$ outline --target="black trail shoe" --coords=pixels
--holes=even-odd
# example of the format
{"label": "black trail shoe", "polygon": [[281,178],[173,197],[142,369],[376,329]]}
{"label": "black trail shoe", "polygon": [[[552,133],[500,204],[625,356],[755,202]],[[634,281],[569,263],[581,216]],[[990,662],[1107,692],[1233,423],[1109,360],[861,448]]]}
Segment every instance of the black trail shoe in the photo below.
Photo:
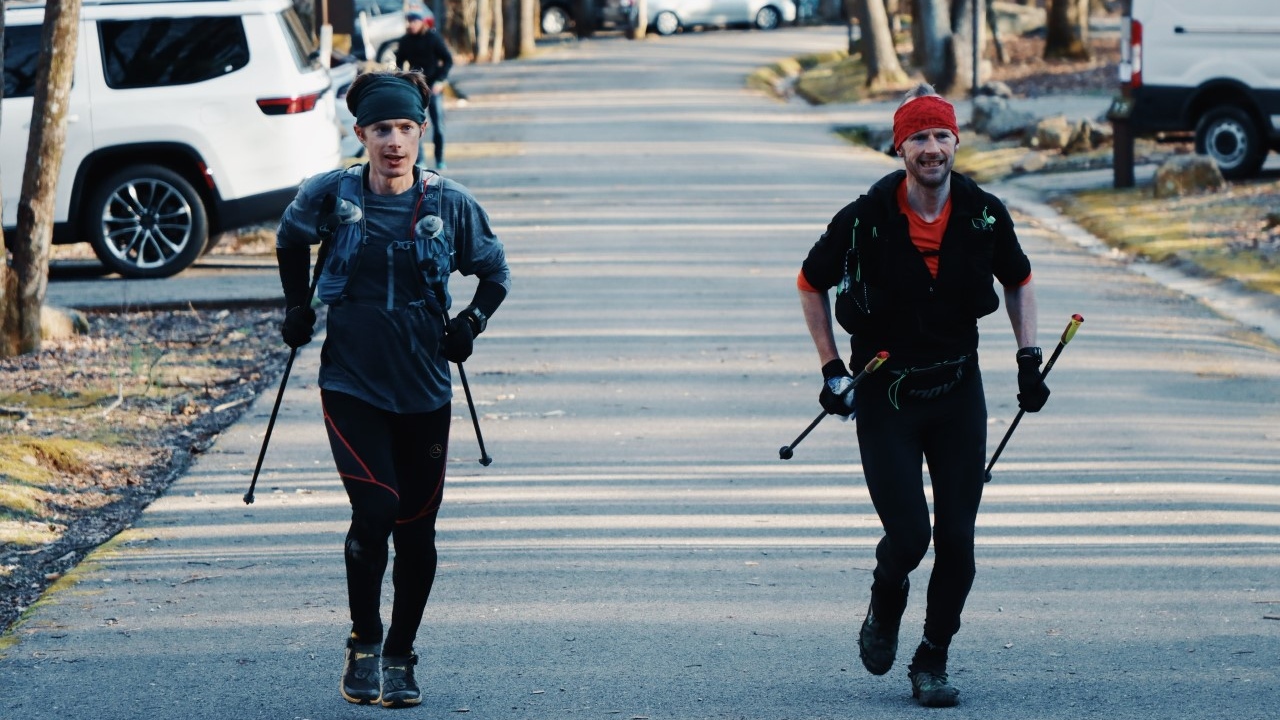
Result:
{"label": "black trail shoe", "polygon": [[421,702],[421,691],[414,677],[413,667],[417,664],[418,658],[415,653],[403,656],[384,656],[381,661],[382,677],[382,690],[381,703],[384,707],[395,708],[414,706]]}
{"label": "black trail shoe", "polygon": [[380,643],[356,643],[353,637],[348,640],[340,689],[342,696],[349,702],[357,704],[370,704],[377,703],[381,695],[380,670]]}
{"label": "black trail shoe", "polygon": [[898,638],[901,619],[906,607],[909,584],[904,581],[901,589],[889,593],[884,591],[878,583],[872,585],[872,599],[859,633],[859,645],[860,657],[865,668],[874,675],[883,675],[889,672],[895,662],[898,645]]}
{"label": "black trail shoe", "polygon": [[912,685],[912,695],[923,707],[951,707],[958,704],[959,690],[949,684],[946,673],[926,670],[909,672]]}
{"label": "black trail shoe", "polygon": [[900,617],[895,619],[885,618],[876,615],[872,606],[869,606],[859,633],[859,648],[861,661],[866,669],[874,675],[883,675],[889,672],[895,662],[898,643]]}

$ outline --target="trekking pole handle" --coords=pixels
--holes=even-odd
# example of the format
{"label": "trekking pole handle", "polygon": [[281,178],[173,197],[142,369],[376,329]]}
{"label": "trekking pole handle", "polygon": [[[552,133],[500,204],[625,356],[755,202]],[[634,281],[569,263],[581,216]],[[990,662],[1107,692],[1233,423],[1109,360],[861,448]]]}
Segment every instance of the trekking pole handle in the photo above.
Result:
{"label": "trekking pole handle", "polygon": [[866,375],[876,371],[889,357],[889,353],[882,350],[872,357],[864,367],[854,379],[854,386],[856,386]]}
{"label": "trekking pole handle", "polygon": [[1061,353],[1074,336],[1084,320],[1083,316],[1078,314],[1073,314],[1067,326],[1064,330],[1057,346],[1046,363],[1041,375],[1042,379],[1047,376]]}
{"label": "trekking pole handle", "polygon": [[[1084,320],[1083,315],[1073,314],[1059,341],[1057,346],[1040,374],[1042,380],[1047,376],[1062,351],[1074,336]],[[992,476],[991,471],[1004,449],[1025,413],[1021,408],[1019,410],[986,466],[984,482],[990,482]]]}
{"label": "trekking pole handle", "polygon": [[[829,414],[823,409],[815,418],[799,435],[791,444],[782,446],[779,450],[779,458],[785,460],[792,459],[794,448]],[[867,375],[876,371],[889,357],[889,353],[882,350],[875,355],[853,379],[851,389],[856,387]]]}

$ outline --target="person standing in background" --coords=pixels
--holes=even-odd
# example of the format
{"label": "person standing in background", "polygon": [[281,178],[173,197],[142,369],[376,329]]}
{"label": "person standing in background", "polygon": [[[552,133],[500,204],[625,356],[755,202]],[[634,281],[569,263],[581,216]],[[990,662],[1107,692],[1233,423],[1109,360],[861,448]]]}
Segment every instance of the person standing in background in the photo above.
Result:
{"label": "person standing in background", "polygon": [[[407,32],[400,40],[395,55],[397,68],[420,71],[425,77],[431,88],[431,96],[427,108],[436,170],[446,170],[447,166],[444,157],[444,113],[442,91],[453,64],[453,57],[444,40],[436,30],[434,16],[421,10],[413,10],[406,13]],[[427,149],[424,137],[419,154],[419,164],[426,167]]]}

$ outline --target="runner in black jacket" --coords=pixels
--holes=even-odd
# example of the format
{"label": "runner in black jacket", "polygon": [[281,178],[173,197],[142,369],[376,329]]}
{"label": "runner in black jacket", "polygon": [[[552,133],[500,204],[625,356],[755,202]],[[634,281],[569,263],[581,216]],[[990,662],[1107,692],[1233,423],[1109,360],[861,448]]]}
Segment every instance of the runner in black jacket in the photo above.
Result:
{"label": "runner in black jacket", "polygon": [[[453,65],[453,58],[444,40],[434,28],[434,18],[418,11],[411,11],[406,14],[407,32],[399,41],[396,53],[396,66],[400,69],[418,70],[423,73],[431,87],[431,97],[427,107],[432,133],[435,169],[443,171],[447,167],[444,158],[444,112],[442,94],[444,84]],[[425,166],[427,156],[425,143],[422,144],[419,156],[419,163]]]}
{"label": "runner in black jacket", "polygon": [[[1030,267],[1002,202],[952,170],[959,135],[953,107],[924,84],[911,91],[894,116],[894,145],[906,168],[890,174],[836,215],[803,264],[798,283],[804,317],[822,364],[824,383],[819,402],[830,414],[856,414],[860,454],[870,496],[885,531],[876,551],[870,606],[858,637],[862,664],[875,675],[887,674],[895,661],[900,622],[907,603],[909,573],[918,567],[933,540],[935,559],[929,582],[923,637],[908,668],[914,697],[925,706],[955,706],[959,693],[947,680],[947,653],[975,574],[974,531],[985,478],[986,405],[977,359],[979,318],[995,311],[1000,303],[992,281],[1000,282],[1016,340],[1020,407],[1035,413],[1050,394],[1039,375],[1041,351],[1036,345],[1037,315]],[[836,348],[828,290],[836,287],[835,319],[852,337],[852,365],[861,366],[882,349],[889,351],[889,360],[854,391],[849,371]],[[922,461],[927,461],[934,502],[933,529],[923,484]]]}

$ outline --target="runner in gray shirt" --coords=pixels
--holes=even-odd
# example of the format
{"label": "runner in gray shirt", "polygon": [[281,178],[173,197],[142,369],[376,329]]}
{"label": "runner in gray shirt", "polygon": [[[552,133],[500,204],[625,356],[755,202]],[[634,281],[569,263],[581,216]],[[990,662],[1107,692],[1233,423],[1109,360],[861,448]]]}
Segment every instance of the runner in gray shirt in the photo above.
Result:
{"label": "runner in gray shirt", "polygon": [[[315,295],[329,310],[319,378],[324,417],[334,460],[353,510],[345,545],[348,596],[352,622],[340,686],[342,697],[353,703],[402,707],[422,702],[413,669],[419,658],[413,647],[436,572],[435,521],[442,497],[451,411],[450,362],[461,363],[471,355],[474,340],[509,291],[510,281],[503,247],[490,228],[487,214],[465,187],[415,166],[426,118],[425,103],[431,90],[420,72],[370,72],[355,79],[346,100],[356,119],[355,132],[367,149],[368,164],[318,175],[306,181],[282,217],[277,237],[277,251],[287,310],[282,329],[283,340],[294,349],[310,341],[316,317],[311,305],[310,247],[328,235]],[[480,279],[471,303],[450,320],[449,277],[454,271]],[[395,548],[391,622],[384,635],[379,599],[391,540]]]}

